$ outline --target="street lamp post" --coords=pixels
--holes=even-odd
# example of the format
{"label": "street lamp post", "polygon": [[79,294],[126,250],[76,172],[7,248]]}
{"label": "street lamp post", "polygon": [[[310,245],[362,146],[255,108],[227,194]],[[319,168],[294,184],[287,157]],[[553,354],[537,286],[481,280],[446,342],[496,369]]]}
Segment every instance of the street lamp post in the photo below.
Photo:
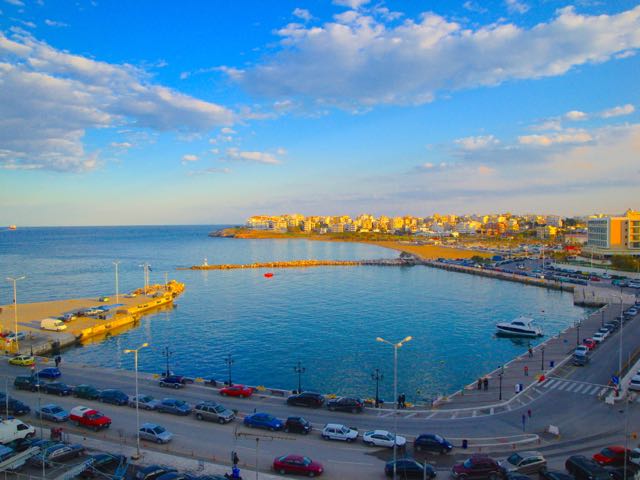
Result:
{"label": "street lamp post", "polygon": [[543,373],[544,371],[544,358],[545,348],[543,345],[541,348],[541,369]]}
{"label": "street lamp post", "polygon": [[144,276],[144,294],[146,295],[148,291],[150,265],[146,262],[144,263],[139,266],[143,268]]}
{"label": "street lamp post", "polygon": [[576,346],[579,346],[580,344],[579,337],[580,339],[580,332],[581,320],[577,320],[576,323]]}
{"label": "street lamp post", "polygon": [[500,366],[499,379],[499,399],[501,402],[502,398],[502,383],[504,372],[504,366],[502,365]]}
{"label": "street lamp post", "polygon": [[620,322],[619,343],[619,347],[618,370],[618,377],[621,378],[622,376],[622,348],[623,326],[624,322],[623,321],[624,316],[623,309],[624,311],[623,302],[623,298],[621,293],[620,298]]}
{"label": "street lamp post", "polygon": [[601,308],[601,327],[604,327],[604,312],[606,308],[606,306]]}
{"label": "street lamp post", "polygon": [[137,458],[140,458],[140,438],[139,407],[139,401],[138,378],[138,355],[139,351],[143,348],[148,347],[148,343],[144,342],[139,348],[135,349],[128,349],[124,350],[124,354],[133,353],[134,355],[135,383],[135,396],[136,418],[136,440]]}
{"label": "street lamp post", "polygon": [[374,373],[371,374],[372,379],[375,380],[376,384],[375,397],[375,407],[378,408],[380,403],[379,396],[379,382],[383,379],[383,375],[380,373],[378,368],[376,368]]}
{"label": "street lamp post", "polygon": [[170,367],[169,360],[173,353],[174,352],[170,351],[168,345],[167,347],[166,345],[164,350],[163,355],[166,359],[166,367],[165,376],[169,376],[170,374]]}
{"label": "street lamp post", "polygon": [[231,372],[232,372],[231,368],[234,362],[230,353],[225,359],[225,364],[227,365],[228,369],[228,385],[232,387],[232,376]]}
{"label": "street lamp post", "polygon": [[298,394],[302,392],[301,383],[301,375],[307,370],[302,366],[300,361],[298,361],[296,366],[294,366],[294,372],[297,373],[298,377],[298,391],[297,389]]}
{"label": "street lamp post", "polygon": [[398,348],[402,347],[402,345],[412,340],[412,336],[408,336],[399,342],[393,343],[380,337],[376,337],[376,341],[388,344],[393,347],[394,351],[394,426],[394,434],[393,457],[394,464],[393,471],[393,480],[396,480],[397,466],[397,416],[398,404],[397,399],[398,395],[397,390],[397,356]]}
{"label": "street lamp post", "polygon": [[119,303],[119,274],[118,269],[120,261],[114,261],[113,263],[115,266],[115,287],[116,299],[116,303]]}
{"label": "street lamp post", "polygon": [[13,295],[14,311],[15,333],[16,353],[19,354],[20,352],[19,346],[18,331],[18,324],[17,301],[17,282],[26,278],[25,276],[15,278],[11,277],[7,277],[6,280],[13,283]]}

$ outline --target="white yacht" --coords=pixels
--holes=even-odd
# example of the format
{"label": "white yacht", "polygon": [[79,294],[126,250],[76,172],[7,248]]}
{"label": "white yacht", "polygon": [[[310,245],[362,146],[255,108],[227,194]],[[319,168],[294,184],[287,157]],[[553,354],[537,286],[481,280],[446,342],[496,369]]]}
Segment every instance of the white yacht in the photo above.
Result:
{"label": "white yacht", "polygon": [[543,336],[543,332],[541,327],[534,324],[534,319],[527,317],[521,316],[509,322],[501,322],[496,325],[498,335],[520,337],[528,337],[533,338]]}

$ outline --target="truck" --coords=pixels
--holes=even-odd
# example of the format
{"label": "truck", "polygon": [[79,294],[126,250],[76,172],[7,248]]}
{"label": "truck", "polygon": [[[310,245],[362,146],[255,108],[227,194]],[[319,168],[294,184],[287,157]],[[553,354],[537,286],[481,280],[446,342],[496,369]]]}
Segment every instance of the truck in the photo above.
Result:
{"label": "truck", "polygon": [[62,320],[54,318],[46,318],[41,320],[40,327],[41,329],[53,331],[62,331],[68,328],[67,327]]}
{"label": "truck", "polygon": [[30,438],[34,436],[36,432],[34,427],[24,423],[20,420],[13,418],[9,418],[0,422],[0,444],[6,444],[18,439]]}
{"label": "truck", "polygon": [[94,409],[84,406],[78,406],[71,409],[69,420],[79,426],[81,425],[94,430],[95,431],[108,428],[111,424],[111,419],[100,412]]}

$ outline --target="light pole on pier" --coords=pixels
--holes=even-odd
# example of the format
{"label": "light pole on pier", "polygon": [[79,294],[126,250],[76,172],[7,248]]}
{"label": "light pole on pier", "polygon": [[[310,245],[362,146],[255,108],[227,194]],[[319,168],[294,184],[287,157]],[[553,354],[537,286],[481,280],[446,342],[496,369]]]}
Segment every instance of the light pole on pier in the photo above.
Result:
{"label": "light pole on pier", "polygon": [[502,383],[504,372],[504,366],[502,365],[498,368],[500,368],[500,371],[498,375],[499,377],[499,399],[501,402],[502,398]]}
{"label": "light pole on pier", "polygon": [[580,329],[582,321],[582,319],[579,319],[575,321],[576,331],[576,346],[579,346],[580,344]]}
{"label": "light pole on pier", "polygon": [[376,337],[376,341],[388,344],[393,347],[394,353],[394,406],[394,434],[393,457],[394,464],[393,469],[393,480],[396,480],[397,476],[397,416],[398,404],[397,397],[398,399],[397,386],[397,365],[398,349],[411,340],[412,340],[412,336],[408,336],[396,343],[390,342],[380,337]]}
{"label": "light pole on pier", "polygon": [[25,276],[15,278],[11,277],[7,277],[6,280],[13,283],[13,295],[14,311],[15,333],[16,353],[19,354],[20,352],[19,346],[18,331],[18,324],[17,301],[17,282],[26,278]]}
{"label": "light pole on pier", "polygon": [[135,383],[135,390],[136,424],[136,440],[137,458],[140,458],[140,434],[139,411],[139,404],[138,375],[138,354],[141,349],[150,346],[145,341],[139,348],[135,349],[128,349],[124,350],[124,354],[133,353],[134,355]]}
{"label": "light pole on pier", "polygon": [[544,345],[542,346],[541,347],[541,370],[544,374],[544,357],[545,349]]}
{"label": "light pole on pier", "polygon": [[139,266],[143,268],[144,276],[144,294],[146,295],[148,291],[150,265],[146,262],[144,263]]}
{"label": "light pole on pier", "polygon": [[230,353],[225,358],[225,364],[227,365],[228,369],[228,386],[232,386],[232,366],[234,362]]}
{"label": "light pole on pier", "polygon": [[302,392],[301,383],[301,375],[307,370],[302,366],[300,361],[298,361],[296,366],[294,366],[294,371],[298,376],[298,388],[297,392],[298,394]]}
{"label": "light pole on pier", "polygon": [[166,359],[166,370],[165,375],[168,376],[170,375],[170,367],[169,362],[170,358],[173,354],[173,352],[169,350],[169,346],[165,346],[165,348],[163,352],[163,355]]}
{"label": "light pole on pier", "polygon": [[120,261],[113,261],[113,263],[115,267],[115,287],[116,299],[116,303],[119,303],[119,273],[118,269],[119,267]]}
{"label": "light pole on pier", "polygon": [[375,407],[378,408],[379,406],[380,401],[379,396],[379,382],[383,379],[383,375],[380,373],[378,368],[376,368],[374,373],[371,374],[372,379],[376,382],[375,399]]}

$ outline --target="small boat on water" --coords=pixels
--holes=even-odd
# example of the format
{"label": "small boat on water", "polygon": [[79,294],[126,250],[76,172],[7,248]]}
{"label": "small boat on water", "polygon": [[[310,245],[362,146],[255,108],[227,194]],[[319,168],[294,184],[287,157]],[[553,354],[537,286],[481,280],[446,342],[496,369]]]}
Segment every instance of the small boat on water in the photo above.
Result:
{"label": "small boat on water", "polygon": [[534,324],[534,320],[528,317],[520,316],[510,322],[501,322],[496,325],[497,330],[497,334],[502,336],[521,337],[534,338],[543,336],[543,329],[539,326]]}
{"label": "small boat on water", "polygon": [[273,273],[269,272],[265,273],[264,272],[264,277],[268,278],[272,278],[274,275]]}
{"label": "small boat on water", "polygon": [[17,226],[15,225],[9,225],[8,229],[11,230],[16,230],[17,228]]}

